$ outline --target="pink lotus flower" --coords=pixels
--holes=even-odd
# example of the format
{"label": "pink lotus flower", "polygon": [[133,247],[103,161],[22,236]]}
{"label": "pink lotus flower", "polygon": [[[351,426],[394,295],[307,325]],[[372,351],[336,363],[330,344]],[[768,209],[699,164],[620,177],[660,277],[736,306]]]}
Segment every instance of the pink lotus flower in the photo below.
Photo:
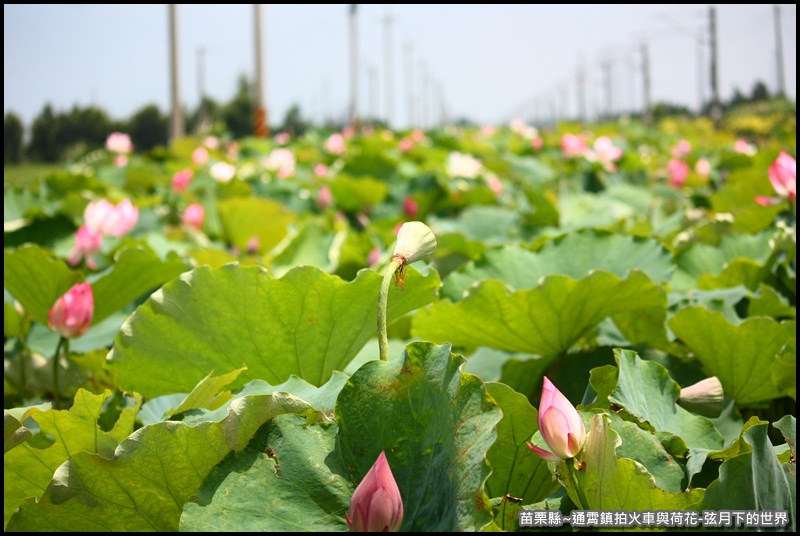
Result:
{"label": "pink lotus flower", "polygon": [[354,138],[356,133],[354,127],[350,126],[346,126],[342,131],[342,135],[346,138],[344,139],[350,139]]}
{"label": "pink lotus flower", "polygon": [[205,211],[203,206],[197,203],[195,203],[188,206],[184,211],[181,220],[183,225],[200,230],[203,226]]}
{"label": "pink lotus flower", "polygon": [[605,169],[609,171],[616,171],[615,162],[620,159],[623,153],[622,149],[615,146],[609,137],[605,136],[601,136],[595,141],[592,151],[586,151],[586,156],[587,160],[600,162]]}
{"label": "pink lotus flower", "polygon": [[235,175],[236,169],[234,165],[224,162],[217,162],[209,168],[209,173],[217,182],[226,183],[231,181]]}
{"label": "pink lotus flower", "polygon": [[405,153],[411,150],[414,146],[414,141],[407,137],[399,139],[398,146],[401,152]]}
{"label": "pink lotus flower", "polygon": [[561,143],[562,151],[565,157],[570,158],[582,156],[586,153],[587,147],[585,139],[581,136],[574,135],[570,133],[566,133],[562,136]]}
{"label": "pink lotus flower", "polygon": [[423,131],[419,129],[415,129],[411,132],[410,136],[412,140],[416,143],[421,143],[425,141],[425,136],[424,131]]}
{"label": "pink lotus flower", "polygon": [[781,152],[777,159],[773,162],[769,169],[768,173],[771,184],[778,195],[784,198],[788,198],[793,203],[796,199],[796,160],[785,152]]}
{"label": "pink lotus flower", "polygon": [[492,174],[487,177],[487,184],[489,188],[494,194],[498,198],[502,193],[502,183],[496,175]]}
{"label": "pink lotus flower", "polygon": [[93,270],[97,268],[96,256],[102,245],[103,236],[101,232],[83,224],[76,232],[76,242],[69,255],[68,261],[71,266],[75,266],[85,259],[87,266]]}
{"label": "pink lotus flower", "polygon": [[283,179],[291,177],[295,174],[296,162],[294,155],[290,149],[284,148],[278,148],[273,150],[264,162],[264,164],[267,169],[276,173],[278,177]]}
{"label": "pink lotus flower", "polygon": [[325,210],[331,206],[333,201],[331,189],[327,184],[323,184],[320,188],[317,196],[316,203],[317,207],[321,210]]}
{"label": "pink lotus flower", "polygon": [[672,159],[668,164],[667,171],[670,185],[676,188],[680,188],[685,184],[689,171],[689,166],[683,161],[676,159]]}
{"label": "pink lotus flower", "polygon": [[403,212],[405,216],[411,220],[416,219],[419,211],[419,207],[417,202],[414,198],[410,197],[406,197],[403,201]]}
{"label": "pink lotus flower", "polygon": [[324,149],[328,152],[335,155],[340,155],[344,153],[346,149],[346,144],[343,135],[338,133],[333,133],[324,143]]}
{"label": "pink lotus flower", "polygon": [[57,300],[49,312],[48,319],[48,324],[51,329],[64,337],[72,338],[81,336],[89,329],[93,315],[94,305],[92,288],[89,283],[80,283],[75,285]]}
{"label": "pink lotus flower", "polygon": [[206,165],[209,159],[209,155],[208,151],[205,147],[201,146],[195,149],[192,154],[192,159],[193,163],[197,166],[202,166]]}
{"label": "pink lotus flower", "polygon": [[471,179],[475,179],[482,170],[482,165],[480,161],[468,154],[464,154],[459,152],[454,151],[449,154],[446,164],[447,174],[452,177],[457,177]]}
{"label": "pink lotus flower", "polygon": [[755,155],[757,151],[755,146],[749,143],[743,139],[737,139],[734,143],[733,148],[735,152],[749,156]]}
{"label": "pink lotus flower", "polygon": [[529,447],[538,455],[548,461],[557,461],[575,457],[582,449],[586,440],[586,433],[584,424],[576,409],[569,401],[552,383],[548,378],[544,376],[544,383],[540,403],[538,418],[539,430],[551,451],[546,450],[528,443]]}
{"label": "pink lotus flower", "polygon": [[220,148],[221,143],[218,137],[214,136],[207,136],[203,142],[206,147],[212,150],[216,150]]}
{"label": "pink lotus flower", "polygon": [[114,159],[114,165],[117,167],[123,167],[127,166],[129,160],[127,155],[125,154],[118,154]]}
{"label": "pink lotus flower", "polygon": [[674,146],[670,150],[673,157],[677,159],[684,159],[688,156],[691,151],[691,144],[687,139],[682,139]]}
{"label": "pink lotus flower", "polygon": [[129,135],[124,133],[116,132],[112,132],[107,138],[105,145],[106,149],[111,152],[124,154],[133,153],[133,144]]}
{"label": "pink lotus flower", "polygon": [[84,212],[84,221],[86,226],[105,235],[120,237],[126,234],[136,225],[139,215],[138,208],[133,205],[127,198],[116,205],[111,204],[108,200],[103,199],[97,202],[92,202],[88,204]]}
{"label": "pink lotus flower", "polygon": [[346,516],[347,522],[351,532],[398,532],[403,522],[403,504],[400,492],[392,473],[383,450],[375,463],[356,489],[351,499],[349,512]]}
{"label": "pink lotus flower", "polygon": [[540,136],[536,136],[531,140],[531,144],[532,148],[536,150],[540,150],[542,149],[544,145],[544,141],[542,137]]}
{"label": "pink lotus flower", "polygon": [[185,191],[188,186],[193,178],[193,173],[191,169],[184,169],[174,173],[172,179],[171,184],[171,188],[173,192],[178,193]]}
{"label": "pink lotus flower", "polygon": [[483,137],[490,137],[494,135],[496,131],[495,127],[492,125],[488,124],[483,126],[482,125],[480,132]]}
{"label": "pink lotus flower", "polygon": [[695,165],[695,172],[700,176],[704,177],[708,177],[711,171],[711,166],[709,161],[705,158],[700,158]]}
{"label": "pink lotus flower", "polygon": [[275,142],[280,145],[284,145],[286,144],[290,141],[290,137],[289,134],[285,132],[280,132],[282,133],[278,133],[275,137]]}
{"label": "pink lotus flower", "polygon": [[314,166],[314,174],[318,177],[323,178],[321,177],[325,177],[328,175],[329,169],[325,164],[319,163]]}

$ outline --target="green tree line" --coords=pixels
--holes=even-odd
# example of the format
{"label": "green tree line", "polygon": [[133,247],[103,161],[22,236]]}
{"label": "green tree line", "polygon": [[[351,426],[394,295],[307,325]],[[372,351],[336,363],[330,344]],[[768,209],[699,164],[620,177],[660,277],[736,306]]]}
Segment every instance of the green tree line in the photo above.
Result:
{"label": "green tree line", "polygon": [[[48,103],[34,119],[27,131],[21,119],[13,112],[4,114],[4,164],[13,164],[23,162],[62,162],[75,157],[86,151],[102,147],[109,134],[117,131],[129,134],[138,153],[168,144],[168,115],[155,104],[147,104],[135,112],[130,118],[123,120],[112,119],[103,109],[95,106],[82,107],[76,106],[66,111],[57,111]],[[235,139],[254,134],[254,103],[252,86],[246,76],[240,76],[236,93],[230,101],[221,103],[207,97],[193,110],[183,109],[188,133],[205,133],[226,134]],[[298,106],[292,106],[279,129],[300,135],[309,125],[303,120]]]}

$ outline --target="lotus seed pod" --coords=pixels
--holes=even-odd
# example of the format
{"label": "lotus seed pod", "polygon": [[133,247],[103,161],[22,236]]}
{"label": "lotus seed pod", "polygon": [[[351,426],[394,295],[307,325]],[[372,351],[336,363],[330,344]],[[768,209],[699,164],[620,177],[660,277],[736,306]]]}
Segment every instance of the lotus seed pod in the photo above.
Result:
{"label": "lotus seed pod", "polygon": [[399,230],[397,236],[397,244],[394,251],[394,257],[401,257],[404,261],[404,265],[426,258],[434,252],[437,246],[436,238],[430,228],[422,222],[416,221],[404,223]]}

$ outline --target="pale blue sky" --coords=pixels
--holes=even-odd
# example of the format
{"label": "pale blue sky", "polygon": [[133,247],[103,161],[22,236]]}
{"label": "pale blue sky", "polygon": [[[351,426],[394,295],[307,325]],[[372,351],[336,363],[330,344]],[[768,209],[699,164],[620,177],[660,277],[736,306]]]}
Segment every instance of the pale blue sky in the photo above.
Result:
{"label": "pale blue sky", "polygon": [[[606,108],[602,63],[611,59],[613,108],[642,107],[642,83],[636,67],[641,57],[635,52],[643,39],[649,42],[653,99],[697,107],[700,95],[697,36],[706,35],[708,5],[535,5],[361,5],[359,9],[360,77],[360,112],[386,115],[383,18],[393,15],[394,125],[408,125],[407,45],[411,45],[415,121],[421,121],[421,61],[441,91],[450,117],[466,116],[478,122],[505,122],[517,115],[532,116],[556,105],[572,116],[578,111],[577,82],[579,69],[584,65],[588,79],[586,94],[589,112]],[[48,101],[60,110],[92,104],[105,108],[113,118],[126,118],[149,102],[169,109],[168,5],[4,5],[4,10],[4,112],[15,111],[28,125]],[[274,124],[294,102],[313,120],[346,114],[349,97],[348,5],[262,5],[268,107]],[[221,102],[232,98],[239,73],[254,74],[253,5],[181,4],[177,10],[182,100],[193,109],[199,101],[198,50],[205,49],[205,91]],[[730,98],[736,86],[748,94],[757,79],[776,89],[775,31],[771,4],[718,5],[719,74],[722,99]],[[781,4],[786,92],[796,99],[796,5]],[[435,103],[431,99],[426,117],[431,120]],[[374,70],[375,89],[370,91],[370,69]],[[704,69],[702,82],[708,87],[708,72]]]}

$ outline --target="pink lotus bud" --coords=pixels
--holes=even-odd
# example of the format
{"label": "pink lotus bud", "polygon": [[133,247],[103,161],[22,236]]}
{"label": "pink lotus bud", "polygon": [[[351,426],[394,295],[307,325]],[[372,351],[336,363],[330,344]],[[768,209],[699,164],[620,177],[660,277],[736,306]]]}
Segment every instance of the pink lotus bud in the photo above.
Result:
{"label": "pink lotus bud", "polygon": [[495,133],[495,127],[492,125],[487,124],[487,125],[482,126],[480,132],[482,136],[486,137],[490,137],[494,135]]}
{"label": "pink lotus bud", "polygon": [[88,267],[92,269],[96,269],[97,265],[95,257],[102,245],[103,236],[101,232],[83,224],[76,232],[76,243],[69,255],[68,261],[70,265],[75,266],[85,259]]}
{"label": "pink lotus bud", "polygon": [[277,173],[278,177],[283,179],[291,177],[295,174],[296,162],[294,155],[290,149],[284,148],[278,148],[273,150],[264,162],[265,167],[269,170]]}
{"label": "pink lotus bud", "polygon": [[322,178],[327,176],[329,171],[329,168],[325,164],[319,163],[314,166],[314,174],[318,177]]}
{"label": "pink lotus bud", "polygon": [[172,179],[171,184],[171,188],[173,192],[178,193],[185,191],[188,186],[193,178],[193,173],[191,169],[184,169],[174,173]]}
{"label": "pink lotus bud", "polygon": [[207,136],[204,140],[204,145],[211,150],[215,150],[219,149],[220,145],[220,141],[218,137],[214,136]]}
{"label": "pink lotus bud", "polygon": [[490,175],[487,179],[487,184],[489,188],[494,194],[498,198],[502,193],[502,183],[499,178],[495,175]]}
{"label": "pink lotus bud", "polygon": [[582,136],[572,135],[574,134],[566,133],[562,136],[561,143],[562,151],[565,157],[570,158],[581,156],[587,151],[587,147],[586,142]]}
{"label": "pink lotus bud", "polygon": [[552,383],[548,378],[544,376],[544,382],[538,416],[538,424],[540,432],[552,452],[546,450],[528,443],[529,447],[538,455],[548,461],[557,461],[575,457],[583,448],[586,438],[586,431],[582,420],[576,409],[569,401]]}
{"label": "pink lotus bud", "polygon": [[689,171],[688,165],[683,161],[676,159],[671,159],[667,169],[670,185],[676,188],[680,188],[685,184]]}
{"label": "pink lotus bud", "polygon": [[355,131],[354,127],[350,126],[346,126],[342,131],[342,135],[346,138],[344,139],[351,139],[355,137]]}
{"label": "pink lotus bud", "polygon": [[205,211],[203,206],[197,203],[195,203],[188,206],[184,211],[181,220],[184,225],[200,230],[203,226]]}
{"label": "pink lotus bud", "polygon": [[332,193],[330,187],[324,183],[319,190],[316,202],[317,206],[320,210],[324,210],[328,208],[332,205]]}
{"label": "pink lotus bud", "polygon": [[796,160],[785,152],[781,152],[777,159],[773,162],[769,169],[768,173],[770,181],[777,194],[782,197],[787,198],[793,202],[796,200]]}
{"label": "pink lotus bud", "polygon": [[743,139],[737,139],[735,142],[733,147],[735,152],[749,156],[755,155],[756,151],[756,147]]}
{"label": "pink lotus bud", "polygon": [[80,283],[75,285],[55,302],[48,315],[48,324],[51,329],[64,337],[72,338],[81,336],[89,329],[93,315],[94,305],[92,289],[89,283]]}
{"label": "pink lotus bud", "polygon": [[410,197],[406,197],[403,201],[403,212],[406,217],[410,219],[416,219],[419,209],[418,203],[414,198]]}
{"label": "pink lotus bud", "polygon": [[544,141],[542,137],[538,136],[534,137],[531,141],[532,148],[536,150],[540,150],[542,149],[544,145]]}
{"label": "pink lotus bud", "polygon": [[290,137],[289,134],[285,132],[280,132],[282,133],[278,133],[275,137],[275,142],[280,145],[284,145],[286,144],[290,141]]}
{"label": "pink lotus bud", "polygon": [[411,132],[410,136],[412,140],[416,143],[421,143],[425,140],[425,136],[424,131],[423,131],[419,129],[415,129]]}
{"label": "pink lotus bud", "polygon": [[111,152],[126,154],[133,152],[133,144],[129,135],[124,133],[116,132],[112,132],[107,138],[105,145],[106,149]]}
{"label": "pink lotus bud", "polygon": [[691,411],[704,416],[714,418],[719,416],[722,412],[724,401],[724,395],[721,383],[717,377],[713,376],[705,379],[690,386],[681,389],[678,404]]}
{"label": "pink lotus bud", "polygon": [[246,245],[246,253],[253,255],[258,253],[260,248],[260,241],[259,236],[255,235],[251,236]]}
{"label": "pink lotus bud", "polygon": [[209,155],[208,151],[205,147],[201,146],[195,149],[192,154],[192,160],[194,164],[198,166],[202,166],[206,165],[209,159]]}
{"label": "pink lotus bud", "polygon": [[405,153],[411,150],[414,146],[414,141],[409,138],[405,137],[399,141],[398,146],[401,152]]}
{"label": "pink lotus bud", "polygon": [[335,155],[340,155],[345,152],[346,148],[345,140],[342,134],[334,133],[324,142],[324,149],[328,152]]}
{"label": "pink lotus bud", "polygon": [[762,206],[769,206],[778,204],[780,202],[780,198],[776,198],[765,196],[755,196],[754,201],[758,204]]}
{"label": "pink lotus bud", "polygon": [[691,144],[688,140],[682,139],[674,146],[670,150],[673,157],[677,159],[683,159],[687,157],[691,151]]}
{"label": "pink lotus bud", "polygon": [[609,171],[615,171],[616,167],[613,163],[621,158],[623,152],[621,148],[614,146],[610,138],[606,136],[602,136],[595,141],[593,146],[593,150],[584,152],[588,161],[596,161],[602,164],[605,169]]}
{"label": "pink lotus bud", "polygon": [[346,516],[347,522],[351,532],[398,532],[403,522],[403,504],[400,492],[392,473],[383,450],[375,463],[356,489],[351,499],[349,512]]}
{"label": "pink lotus bud", "polygon": [[128,156],[125,154],[118,154],[114,159],[114,165],[117,167],[123,167],[127,166],[128,162]]}
{"label": "pink lotus bud", "polygon": [[695,172],[699,175],[703,177],[708,177],[711,171],[711,166],[709,162],[706,158],[700,158],[695,165]]}

